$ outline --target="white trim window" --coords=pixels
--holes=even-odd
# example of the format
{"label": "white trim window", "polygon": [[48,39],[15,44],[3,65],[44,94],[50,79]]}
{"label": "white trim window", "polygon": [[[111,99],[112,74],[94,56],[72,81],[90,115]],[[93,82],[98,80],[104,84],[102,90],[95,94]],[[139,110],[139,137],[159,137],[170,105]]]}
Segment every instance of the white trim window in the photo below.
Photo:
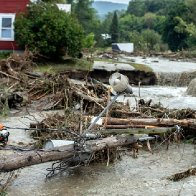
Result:
{"label": "white trim window", "polygon": [[1,12],[0,17],[0,40],[3,41],[14,41],[14,25],[13,25],[15,18],[15,14],[2,14]]}

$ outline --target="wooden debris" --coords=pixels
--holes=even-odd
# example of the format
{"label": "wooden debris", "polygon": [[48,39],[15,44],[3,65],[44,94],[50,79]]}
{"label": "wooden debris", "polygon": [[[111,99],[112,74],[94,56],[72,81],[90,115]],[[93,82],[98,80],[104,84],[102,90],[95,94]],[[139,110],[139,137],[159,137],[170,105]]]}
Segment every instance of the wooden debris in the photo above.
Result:
{"label": "wooden debris", "polygon": [[[70,146],[63,146],[59,148],[49,151],[42,150],[26,151],[22,151],[18,153],[16,151],[15,153],[11,155],[3,156],[0,161],[0,171],[2,172],[6,172],[14,170],[32,165],[38,164],[51,161],[66,159],[73,156],[75,152],[74,149],[73,145],[68,145]],[[132,136],[115,136],[117,137],[112,137],[104,138],[100,140],[91,140],[87,141],[83,147],[84,147],[84,152],[95,152],[100,151],[107,148],[111,148],[119,146],[129,145],[135,143],[138,139]]]}
{"label": "wooden debris", "polygon": [[195,129],[196,127],[196,119],[185,119],[181,120],[175,119],[163,119],[157,118],[159,119],[145,118],[130,118],[126,119],[112,118],[107,118],[107,124],[110,125],[125,125],[129,126],[126,128],[133,126],[133,127],[136,126],[140,125],[145,126],[149,125],[152,126],[166,127],[171,126],[178,125],[183,127]]}
{"label": "wooden debris", "polygon": [[167,178],[170,180],[175,181],[179,181],[190,176],[196,176],[196,168],[191,168],[183,172],[177,173]]}
{"label": "wooden debris", "polygon": [[19,54],[15,53],[11,54],[6,60],[1,60],[0,63],[0,76],[2,75],[8,77],[9,77],[15,80],[21,81],[21,74],[25,72],[23,71],[30,70],[34,64],[32,60],[33,60],[33,53],[32,53],[27,49],[26,49],[23,54]]}

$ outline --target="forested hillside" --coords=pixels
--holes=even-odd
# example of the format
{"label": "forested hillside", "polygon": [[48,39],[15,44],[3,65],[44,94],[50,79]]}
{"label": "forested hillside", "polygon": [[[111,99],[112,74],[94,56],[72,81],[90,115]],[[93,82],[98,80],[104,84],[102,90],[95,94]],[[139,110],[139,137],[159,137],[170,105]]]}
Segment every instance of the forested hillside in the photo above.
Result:
{"label": "forested hillside", "polygon": [[108,14],[104,21],[96,23],[97,25],[93,31],[96,36],[98,45],[109,44],[109,40],[106,41],[99,38],[100,33],[107,33],[112,35],[113,31],[118,32],[118,39],[115,41],[124,42],[132,42],[136,45],[136,50],[143,51],[164,51],[169,49],[173,51],[184,50],[196,50],[196,0],[132,0],[129,4],[127,10],[124,12],[117,12],[118,18],[116,29],[114,29],[114,25],[112,25],[112,21],[115,14],[111,13]]}
{"label": "forested hillside", "polygon": [[[81,24],[85,23],[84,28],[87,34],[90,28],[93,33],[94,33],[97,46],[108,46],[112,41],[121,42],[134,42],[136,51],[142,51],[146,52],[151,51],[165,51],[169,50],[173,51],[186,50],[196,50],[196,0],[134,0],[130,1],[127,10],[123,12],[122,11],[112,12],[108,13],[104,21],[99,21],[95,15],[97,14],[92,7],[92,1],[88,0],[77,0],[74,6],[75,7],[80,4],[89,4],[83,9],[75,9],[76,14],[84,12],[82,17],[78,18],[81,20]],[[112,35],[112,37],[116,37],[115,40],[103,40],[100,35],[105,33]],[[115,18],[117,13],[117,19]]]}

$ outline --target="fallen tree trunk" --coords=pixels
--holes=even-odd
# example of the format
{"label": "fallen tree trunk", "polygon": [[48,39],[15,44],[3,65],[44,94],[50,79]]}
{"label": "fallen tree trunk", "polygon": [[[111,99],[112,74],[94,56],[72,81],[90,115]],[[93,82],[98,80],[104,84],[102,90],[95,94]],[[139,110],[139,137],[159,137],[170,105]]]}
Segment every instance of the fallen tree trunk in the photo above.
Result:
{"label": "fallen tree trunk", "polygon": [[46,162],[60,160],[68,158],[74,155],[74,152],[73,145],[69,145],[71,146],[62,147],[56,150],[48,151],[41,150],[29,151],[25,151],[17,152],[13,154],[9,155],[1,155],[0,158],[0,171],[6,172],[29,166]]}
{"label": "fallen tree trunk", "polygon": [[[130,118],[126,119],[112,118],[107,118],[107,125],[147,125],[156,126],[165,127],[177,125],[184,127],[192,128],[196,128],[196,119],[185,119],[181,120],[173,119],[161,119],[143,118]],[[103,121],[105,120],[104,118]],[[104,125],[104,122],[103,123]]]}
{"label": "fallen tree trunk", "polygon": [[101,129],[99,132],[103,135],[109,135],[126,134],[133,134],[131,135],[138,134],[146,134],[161,135],[167,132],[171,132],[175,130],[174,128],[168,127],[157,127],[153,128],[133,128],[117,129]]}
{"label": "fallen tree trunk", "polygon": [[[11,155],[1,155],[0,158],[0,171],[6,172],[33,165],[51,161],[55,161],[69,158],[73,156],[74,154],[74,149],[73,145],[68,145],[70,146],[64,146],[60,148],[50,151],[41,150],[33,151],[22,151],[19,153],[17,152]],[[86,142],[84,146],[85,152],[95,152],[103,149],[126,145],[135,143],[137,140],[137,138],[132,136],[118,136],[116,137],[112,137],[104,138],[100,140],[90,140]]]}

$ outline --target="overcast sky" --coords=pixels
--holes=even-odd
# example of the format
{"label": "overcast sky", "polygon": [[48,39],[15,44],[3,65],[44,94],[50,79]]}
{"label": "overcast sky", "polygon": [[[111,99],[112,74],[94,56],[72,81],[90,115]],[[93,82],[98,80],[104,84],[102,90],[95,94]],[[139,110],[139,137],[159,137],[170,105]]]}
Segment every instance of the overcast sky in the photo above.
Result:
{"label": "overcast sky", "polygon": [[105,1],[119,3],[123,3],[128,4],[130,0],[94,0],[97,1]]}

